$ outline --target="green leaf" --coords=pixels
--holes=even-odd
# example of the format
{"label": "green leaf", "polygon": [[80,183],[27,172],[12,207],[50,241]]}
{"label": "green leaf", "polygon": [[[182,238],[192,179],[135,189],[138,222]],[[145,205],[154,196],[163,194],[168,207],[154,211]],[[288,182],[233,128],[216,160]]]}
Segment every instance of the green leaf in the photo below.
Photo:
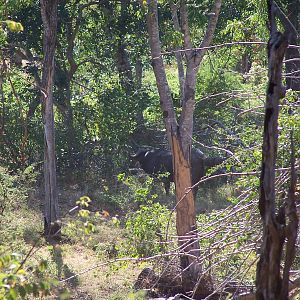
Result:
{"label": "green leaf", "polygon": [[81,206],[82,207],[88,207],[90,202],[91,202],[91,199],[87,196],[82,196],[77,202],[76,200],[76,204]]}
{"label": "green leaf", "polygon": [[6,23],[7,26],[10,31],[15,32],[19,32],[24,30],[24,29],[21,23],[10,20],[7,20],[3,22]]}
{"label": "green leaf", "polygon": [[42,260],[39,265],[38,268],[39,271],[44,272],[46,270],[47,266],[48,265],[46,260]]}
{"label": "green leaf", "polygon": [[8,293],[8,299],[14,300],[18,298],[17,297],[18,294],[15,288],[11,288]]}

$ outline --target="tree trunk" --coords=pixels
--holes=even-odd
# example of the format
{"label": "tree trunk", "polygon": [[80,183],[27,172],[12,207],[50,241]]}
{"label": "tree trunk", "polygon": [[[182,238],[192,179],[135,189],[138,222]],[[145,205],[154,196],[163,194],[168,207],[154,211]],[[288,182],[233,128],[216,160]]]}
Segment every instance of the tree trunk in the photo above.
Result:
{"label": "tree trunk", "polygon": [[[72,94],[71,83],[78,68],[78,64],[75,60],[74,55],[75,40],[77,35],[79,31],[83,13],[83,7],[80,8],[77,15],[73,18],[67,14],[66,19],[66,29],[67,43],[66,56],[69,66],[66,68],[62,66],[60,69],[65,80],[64,84],[58,87],[59,94],[58,97],[61,101],[61,105],[56,105],[61,111],[64,119],[64,123],[66,130],[67,154],[69,161],[69,167],[71,174],[76,167],[74,154],[78,151],[78,144],[76,138],[76,132],[74,126],[74,119],[73,108],[71,104]],[[65,11],[66,9],[67,1],[64,1],[63,4]]]}
{"label": "tree trunk", "polygon": [[194,193],[186,191],[192,184],[191,171],[191,155],[190,150],[187,159],[183,152],[180,139],[178,136],[172,135],[173,161],[174,177],[174,181],[176,185],[176,197],[177,201],[176,214],[176,223],[177,233],[179,237],[179,245],[183,253],[187,253],[189,255],[181,257],[181,268],[186,269],[189,265],[191,273],[197,276],[201,271],[201,266],[197,263],[196,258],[200,256],[199,243],[196,230],[196,213],[195,208]]}
{"label": "tree trunk", "polygon": [[[142,85],[143,69],[143,65],[141,59],[137,59],[135,66],[135,84],[136,88],[138,91],[141,90]],[[142,109],[143,104],[141,100],[139,102],[138,109],[136,115],[137,127],[137,131],[140,132],[145,133],[145,122],[143,114],[143,107]]]}
{"label": "tree trunk", "polygon": [[[288,44],[287,37],[276,30],[273,2],[269,0],[268,4],[269,10],[270,32],[270,39],[268,45],[269,75],[269,82],[267,92],[265,115],[262,160],[262,168],[260,180],[260,191],[259,208],[263,225],[263,239],[261,247],[261,253],[259,261],[257,265],[256,286],[257,287],[256,296],[257,300],[288,300],[289,269],[293,260],[293,252],[295,240],[295,235],[291,229],[291,224],[297,228],[295,203],[287,203],[288,210],[289,223],[286,227],[286,211],[284,206],[280,207],[276,214],[275,193],[275,169],[277,152],[278,132],[279,100],[285,96],[285,89],[282,85],[282,67],[284,54]],[[281,262],[285,239],[288,243],[286,254],[286,264],[284,268],[284,281],[281,276]],[[290,200],[293,201],[293,197],[289,195]]]}
{"label": "tree trunk", "polygon": [[67,156],[69,160],[69,164],[68,165],[70,169],[70,172],[73,173],[76,168],[76,154],[78,153],[79,149],[77,142],[76,135],[76,131],[74,127],[74,119],[73,108],[71,104],[71,95],[67,95],[64,102],[64,109],[60,110],[63,112],[64,119],[64,123],[66,130],[67,153]]}
{"label": "tree trunk", "polygon": [[[117,22],[118,37],[116,53],[115,55],[116,59],[116,66],[118,71],[120,83],[125,92],[127,97],[132,97],[134,92],[135,93],[141,89],[142,81],[142,61],[138,58],[135,65],[135,73],[133,73],[131,61],[127,49],[127,45],[124,37],[129,33],[127,24],[131,23],[130,22],[130,0],[120,0],[120,15]],[[141,106],[141,104],[137,108],[136,115],[137,129],[135,133],[140,134],[138,133],[145,132],[145,124]],[[113,10],[112,13],[113,16]]]}
{"label": "tree trunk", "polygon": [[[68,77],[70,76],[66,76],[66,82],[60,86],[56,85],[57,90],[56,91],[56,98],[55,105],[59,110],[63,117],[63,122],[65,130],[64,136],[66,144],[66,161],[65,162],[69,171],[69,175],[71,178],[74,173],[76,166],[75,162],[76,158],[75,154],[79,151],[79,149],[76,137],[76,131],[74,127],[74,117],[73,108],[71,104],[72,93],[71,92],[71,80],[73,79]],[[66,73],[69,74],[68,71],[60,70],[62,72],[66,75]]]}
{"label": "tree trunk", "polygon": [[[256,286],[256,300],[288,300],[289,272],[294,258],[298,224],[295,201],[296,179],[293,139],[291,136],[292,160],[291,182],[287,200],[285,206],[281,206],[276,214],[275,189],[275,169],[277,152],[279,103],[280,99],[284,97],[285,93],[285,89],[282,85],[282,70],[283,58],[288,45],[287,37],[287,33],[284,35],[277,31],[275,20],[275,4],[272,0],[268,0],[268,9],[270,29],[270,39],[268,45],[269,77],[269,82],[267,92],[265,115],[263,144],[262,159],[262,168],[260,180],[260,191],[259,208],[263,225],[263,239],[261,247],[261,253],[259,261],[257,265]],[[282,275],[281,274],[281,263],[283,252],[285,257]],[[283,250],[286,240],[286,249],[285,254]]]}
{"label": "tree trunk", "polygon": [[55,147],[54,119],[53,106],[53,87],[54,65],[54,59],[56,43],[57,25],[57,12],[58,0],[41,0],[41,13],[44,27],[43,46],[44,58],[43,62],[42,85],[42,96],[44,131],[44,170],[45,192],[44,223],[44,235],[51,236],[59,234],[60,225],[59,222],[58,194],[57,195],[56,174]]}
{"label": "tree trunk", "polygon": [[[177,64],[178,76],[180,91],[180,101],[181,107],[183,104],[184,89],[185,83],[185,75],[183,62],[182,55],[178,50],[180,50],[179,46],[174,49],[176,50],[175,55]],[[178,16],[178,10],[177,5],[173,2],[170,3],[171,8],[172,18],[174,26],[174,29],[179,32],[181,31]]]}
{"label": "tree trunk", "polygon": [[[181,267],[186,271],[184,275],[188,275],[192,280],[196,280],[202,267],[198,265],[197,260],[200,254],[196,226],[196,215],[194,199],[194,194],[187,189],[192,186],[191,173],[191,156],[193,125],[193,115],[195,103],[195,95],[196,77],[199,65],[204,55],[205,50],[197,52],[194,56],[193,51],[186,51],[187,64],[187,68],[184,88],[182,98],[182,111],[179,124],[177,122],[175,111],[161,53],[161,47],[159,34],[157,4],[157,0],[148,0],[148,5],[147,22],[153,67],[160,99],[161,108],[169,142],[173,156],[174,179],[176,190],[176,221],[177,231],[179,238],[179,245],[182,251],[181,260]],[[216,0],[214,8],[214,12],[209,22],[206,35],[203,41],[202,46],[210,45],[220,10],[221,0]],[[192,47],[188,25],[188,17],[187,8],[185,2],[181,0],[181,11],[182,31],[184,35],[184,45],[185,49],[191,49]]]}
{"label": "tree trunk", "polygon": [[148,1],[148,7],[147,22],[149,37],[150,49],[151,47],[152,64],[154,72],[156,78],[156,82],[160,99],[161,108],[170,147],[172,147],[172,132],[176,132],[178,126],[177,122],[172,98],[170,88],[168,84],[163,60],[161,54],[161,46],[159,34],[158,19],[157,4],[157,0]]}
{"label": "tree trunk", "polygon": [[[187,236],[193,235],[192,241],[193,239],[192,247],[198,249],[200,248],[197,240],[197,235],[196,231],[192,231],[196,228],[196,219],[193,193],[189,193],[184,198],[186,188],[192,186],[190,162],[190,151],[187,156],[185,156],[183,150],[181,138],[177,129],[179,128],[175,114],[173,102],[165,71],[163,60],[161,56],[161,50],[158,27],[157,4],[156,0],[154,0],[149,2],[147,19],[150,45],[152,56],[152,63],[155,75],[161,102],[161,107],[169,142],[173,155],[174,180],[176,189],[176,199],[178,204],[176,208],[176,221],[177,231],[179,238],[179,244],[183,251],[183,252],[188,253],[191,248],[185,241]],[[191,255],[185,256],[181,255],[181,265],[183,269],[189,268],[189,266],[193,266],[198,253],[190,253]]]}

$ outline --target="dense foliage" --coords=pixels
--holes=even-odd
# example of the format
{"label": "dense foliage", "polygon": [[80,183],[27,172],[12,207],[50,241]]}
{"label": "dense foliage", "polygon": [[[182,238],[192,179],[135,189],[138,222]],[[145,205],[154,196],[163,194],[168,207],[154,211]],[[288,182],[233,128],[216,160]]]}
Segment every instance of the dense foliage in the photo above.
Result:
{"label": "dense foliage", "polygon": [[[136,259],[178,251],[174,241],[175,227],[169,224],[174,212],[173,196],[164,196],[160,181],[139,173],[130,157],[140,146],[167,147],[167,140],[148,45],[145,8],[139,1],[100,1],[60,1],[58,13],[59,21],[55,65],[54,92],[57,166],[60,204],[64,224],[62,240],[72,245],[80,245],[104,260],[129,258]],[[255,277],[254,263],[257,258],[259,231],[257,206],[266,84],[267,80],[267,59],[265,43],[268,39],[266,5],[258,1],[246,1],[227,1],[223,5],[213,43],[220,46],[210,49],[203,59],[197,79],[193,144],[208,157],[220,156],[226,158],[222,165],[208,171],[207,175],[230,172],[245,172],[242,176],[208,180],[200,184],[196,206],[201,239],[200,244],[206,259],[204,267],[209,274],[217,277],[221,287],[224,277],[239,281],[246,285],[253,284]],[[16,1],[0,1],[0,245],[0,299],[12,299],[47,296],[52,290],[63,299],[69,297],[58,288],[59,283],[53,277],[63,279],[75,274],[55,272],[55,256],[61,250],[46,244],[51,255],[45,259],[43,255],[23,261],[31,249],[45,243],[41,236],[42,220],[39,213],[43,205],[42,179],[44,135],[40,92],[43,51],[42,44],[43,29],[39,1]],[[289,169],[293,144],[298,165],[300,154],[300,111],[298,91],[289,89],[282,103],[279,121],[279,143],[277,168]],[[165,65],[176,112],[181,113],[179,80],[174,50],[182,46],[182,34],[174,29],[169,0],[159,2],[160,31]],[[208,20],[210,1],[188,0],[191,33],[196,46],[201,43]],[[288,173],[279,173],[277,185],[279,204],[285,199],[289,184]],[[281,1],[282,9],[289,9],[291,1]],[[74,206],[81,207],[78,214],[68,210]],[[213,256],[208,252],[212,249],[220,254]],[[234,249],[226,246],[226,237]],[[217,211],[229,206],[231,210]],[[110,299],[127,299],[118,296]],[[248,273],[240,272],[243,267]],[[244,176],[248,172],[252,172],[250,176]]]}

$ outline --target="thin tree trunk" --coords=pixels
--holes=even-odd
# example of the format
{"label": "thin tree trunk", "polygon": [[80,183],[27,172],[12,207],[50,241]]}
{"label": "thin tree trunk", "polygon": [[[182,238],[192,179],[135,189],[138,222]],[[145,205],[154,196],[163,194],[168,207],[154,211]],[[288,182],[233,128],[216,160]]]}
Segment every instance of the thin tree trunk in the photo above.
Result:
{"label": "thin tree trunk", "polygon": [[[177,65],[178,72],[178,76],[180,91],[180,101],[181,107],[183,104],[184,91],[185,81],[185,75],[183,62],[182,55],[178,50],[180,50],[180,47],[176,47],[175,50],[176,51],[175,54]],[[181,30],[178,17],[178,9],[177,5],[173,2],[170,3],[171,8],[172,18],[174,26],[174,29],[179,32],[181,32]]]}
{"label": "thin tree trunk", "polygon": [[58,0],[41,0],[41,13],[44,27],[43,46],[44,58],[43,63],[42,86],[43,122],[44,120],[44,170],[45,192],[44,223],[44,232],[46,236],[58,234],[60,228],[59,219],[58,196],[57,192],[56,177],[55,145],[54,121],[53,102],[53,87],[54,65],[54,59],[56,44],[57,22],[57,12]]}
{"label": "thin tree trunk", "polygon": [[[190,253],[191,248],[195,249],[199,249],[196,231],[193,230],[196,228],[196,218],[194,204],[194,198],[193,193],[189,193],[184,197],[186,188],[192,185],[190,166],[190,152],[187,158],[183,152],[181,138],[178,131],[178,126],[175,114],[173,102],[169,86],[167,80],[163,60],[161,56],[161,50],[158,27],[157,4],[157,0],[149,1],[147,20],[152,59],[152,63],[156,79],[165,126],[167,130],[169,145],[171,146],[173,155],[174,179],[176,190],[176,198],[178,204],[176,208],[176,225],[179,238],[179,244],[183,252],[192,254],[187,256],[181,256],[181,265],[183,269],[188,269],[192,270],[191,266],[195,267],[196,258],[200,253]],[[193,235],[193,241],[190,245],[186,245],[185,237],[188,235]]]}
{"label": "thin tree trunk", "polygon": [[157,4],[157,0],[149,0],[148,3],[147,26],[148,26],[149,40],[151,51],[152,60],[152,64],[154,72],[156,78],[156,82],[160,99],[161,108],[164,121],[168,137],[169,145],[172,146],[172,132],[176,132],[178,126],[177,122],[172,98],[170,88],[167,81],[163,59],[161,55],[161,46],[159,34],[158,19]]}
{"label": "thin tree trunk", "polygon": [[261,247],[260,259],[257,265],[256,286],[257,287],[256,296],[256,300],[286,300],[288,296],[280,297],[283,284],[280,272],[280,265],[283,249],[285,237],[284,229],[285,227],[285,214],[283,206],[280,208],[278,214],[276,214],[275,205],[275,169],[277,153],[278,135],[279,100],[285,96],[285,89],[282,85],[282,67],[284,54],[288,45],[287,38],[282,34],[276,31],[276,27],[272,1],[269,2],[270,39],[268,45],[269,75],[269,82],[267,92],[265,115],[262,158],[262,168],[260,180],[260,191],[259,208],[263,224],[263,241]]}
{"label": "thin tree trunk", "polygon": [[[120,83],[126,94],[128,98],[129,97],[138,90],[140,90],[142,83],[142,61],[139,59],[137,59],[135,67],[135,75],[132,71],[132,68],[130,58],[128,54],[127,47],[126,43],[123,37],[128,33],[128,28],[127,24],[130,22],[129,18],[130,4],[130,0],[121,0],[120,15],[117,24],[118,33],[119,37],[117,45],[116,56],[116,64],[119,76]],[[141,109],[137,109],[136,117],[138,132],[141,132],[145,130],[143,114]]]}
{"label": "thin tree trunk", "polygon": [[[180,0],[180,10],[181,30],[182,28],[184,46],[187,65],[186,70],[184,92],[182,107],[182,112],[180,118],[179,125],[180,135],[182,136],[182,140],[184,153],[187,153],[191,147],[193,130],[193,116],[195,104],[195,93],[197,76],[200,65],[207,50],[204,49],[197,51],[187,49],[193,49],[193,45],[191,39],[189,27],[187,6],[185,0]],[[209,20],[205,35],[200,46],[201,48],[209,46],[212,41],[221,7],[221,0],[215,0],[210,19]]]}
{"label": "thin tree trunk", "polygon": [[125,90],[128,95],[132,93],[133,87],[133,77],[129,60],[125,45],[120,36],[120,39],[118,43],[116,56],[117,66],[118,71],[121,85]]}
{"label": "thin tree trunk", "polygon": [[[161,55],[161,47],[159,34],[157,4],[157,0],[148,0],[148,7],[147,22],[152,59],[152,64],[156,79],[160,100],[161,108],[169,142],[173,156],[174,178],[176,189],[176,225],[179,238],[179,245],[185,255],[181,255],[181,266],[192,280],[196,279],[201,269],[197,262],[197,258],[200,254],[196,226],[196,216],[194,198],[193,192],[187,193],[187,188],[192,185],[191,174],[191,153],[193,126],[193,115],[195,103],[195,95],[196,77],[199,66],[205,51],[200,51],[194,57],[191,50],[186,53],[187,67],[182,107],[182,111],[179,124],[177,122],[176,116],[169,86],[167,80],[163,59]],[[185,49],[191,49],[192,47],[188,25],[188,13],[185,1],[181,1],[181,14],[182,30],[184,37],[184,45]],[[221,0],[216,0],[214,8],[213,16],[210,20],[205,38],[202,45],[209,45],[211,41],[218,17],[221,4]],[[188,243],[185,238],[188,238]]]}
{"label": "thin tree trunk", "polygon": [[[134,88],[133,75],[130,62],[126,48],[126,43],[123,37],[128,33],[127,27],[128,21],[128,12],[130,1],[128,0],[121,0],[120,3],[120,16],[118,19],[117,24],[118,36],[119,38],[117,43],[116,58],[116,65],[118,70],[120,83],[124,89],[127,95],[131,94]],[[113,8],[111,8],[112,14],[113,16]]]}
{"label": "thin tree trunk", "polygon": [[76,132],[74,126],[74,119],[73,108],[71,104],[71,95],[67,95],[65,100],[63,113],[64,117],[64,122],[66,129],[67,153],[69,161],[69,167],[71,172],[73,172],[74,171],[76,167],[75,160],[77,152],[79,151],[78,148],[76,137]]}
{"label": "thin tree trunk", "polygon": [[[71,104],[72,95],[71,84],[75,74],[78,69],[78,65],[74,58],[74,54],[75,40],[80,28],[81,23],[83,18],[83,7],[80,8],[76,17],[77,18],[72,18],[67,14],[66,30],[67,42],[66,57],[69,64],[68,68],[66,69],[62,66],[61,70],[66,78],[66,81],[64,85],[60,87],[62,91],[60,95],[62,99],[62,105],[57,105],[61,110],[64,120],[66,131],[67,154],[69,161],[69,166],[71,173],[75,168],[74,154],[78,151],[78,145],[76,141],[76,132],[74,126],[74,119],[73,108]],[[67,1],[62,2],[65,8]]]}
{"label": "thin tree trunk", "polygon": [[[137,59],[135,66],[135,83],[136,89],[139,91],[141,89],[142,85],[143,69],[143,65],[141,59]],[[138,131],[143,132],[145,132],[145,122],[143,114],[142,106],[141,99],[138,108],[136,115],[136,118]]]}

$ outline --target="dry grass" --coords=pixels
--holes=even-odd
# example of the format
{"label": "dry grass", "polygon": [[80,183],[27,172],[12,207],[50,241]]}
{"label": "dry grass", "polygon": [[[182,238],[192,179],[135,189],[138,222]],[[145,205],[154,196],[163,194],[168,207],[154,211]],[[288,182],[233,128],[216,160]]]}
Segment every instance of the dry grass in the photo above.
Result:
{"label": "dry grass", "polygon": [[[132,289],[137,277],[141,270],[138,265],[131,263],[126,264],[126,266],[116,265],[103,265],[78,276],[78,274],[96,266],[107,262],[108,258],[104,252],[100,255],[88,247],[78,242],[74,243],[70,243],[63,241],[56,244],[44,244],[40,246],[28,262],[28,265],[33,265],[42,259],[48,261],[48,267],[47,272],[49,277],[58,281],[57,287],[53,290],[51,295],[46,299],[59,299],[60,295],[65,294],[69,294],[69,299],[83,299],[96,300],[101,299],[106,300],[117,299],[122,300],[128,299],[127,295],[132,292]],[[108,226],[106,230],[112,230]]]}
{"label": "dry grass", "polygon": [[[84,234],[83,220],[79,220],[76,212],[63,218],[63,235],[61,241],[53,244],[47,243],[42,236],[43,226],[43,219],[40,207],[41,202],[37,194],[27,202],[29,202],[30,207],[20,206],[12,211],[8,211],[6,215],[1,219],[1,242],[4,247],[4,251],[12,251],[21,253],[25,256],[30,250],[34,246],[32,253],[24,266],[30,272],[32,266],[36,265],[42,260],[47,260],[48,266],[46,271],[47,277],[58,281],[58,285],[51,291],[51,296],[42,299],[56,299],[123,300],[128,299],[128,295],[133,292],[133,286],[138,275],[141,271],[140,267],[133,263],[129,263],[125,266],[115,265],[105,265],[77,276],[78,273],[97,265],[105,263],[109,260],[108,255],[109,246],[117,240],[122,239],[123,229],[115,226],[109,221],[94,218],[95,226],[95,232],[89,235]],[[75,195],[70,192],[68,195],[69,201],[60,200],[64,204],[63,211],[67,211],[67,209],[72,207],[71,202],[75,202],[78,198],[79,194]],[[75,222],[75,227],[68,228],[68,222]],[[70,298],[60,298],[67,295],[68,293]]]}
{"label": "dry grass", "polygon": [[[61,284],[60,289],[56,291],[56,295],[53,295],[54,299],[62,288],[66,288],[70,294],[70,299],[110,299],[117,292],[123,294],[124,296],[129,293],[134,283],[139,272],[139,269],[132,265],[127,267],[126,270],[122,269],[111,270],[111,266],[106,265],[75,277]],[[75,275],[100,263],[102,263],[93,251],[81,245],[64,245],[60,246],[54,246],[53,250],[54,258],[54,262],[56,265],[56,272],[59,280],[64,280]]]}

